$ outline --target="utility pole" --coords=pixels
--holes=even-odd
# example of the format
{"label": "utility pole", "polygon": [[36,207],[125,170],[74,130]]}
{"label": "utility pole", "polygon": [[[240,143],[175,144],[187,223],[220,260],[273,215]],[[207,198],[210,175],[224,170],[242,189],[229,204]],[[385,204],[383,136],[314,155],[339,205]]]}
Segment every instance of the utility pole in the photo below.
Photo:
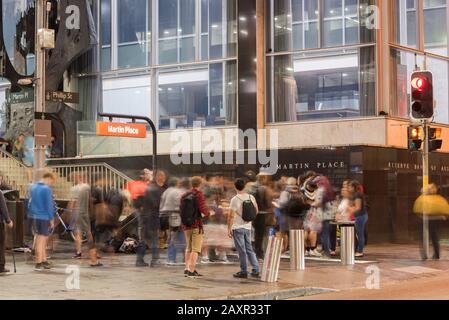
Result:
{"label": "utility pole", "polygon": [[[429,184],[429,124],[427,120],[423,120],[423,130],[424,134],[422,154],[423,162],[422,160],[423,168],[423,195],[427,192]],[[423,212],[423,257],[428,258],[429,256],[429,218],[427,208],[427,201],[424,201]]]}
{"label": "utility pole", "polygon": [[[35,0],[35,39],[36,43],[35,48],[35,79],[34,83],[35,87],[35,113],[42,113],[42,120],[45,113],[45,87],[46,53],[42,39],[43,36],[41,30],[46,29],[47,27],[47,0]],[[39,173],[45,166],[45,161],[46,157],[45,154],[46,150],[45,146],[38,143],[39,139],[42,135],[42,128],[38,125],[38,121],[35,121],[34,128],[35,145],[34,148],[34,174],[33,180],[35,181],[39,179]]]}

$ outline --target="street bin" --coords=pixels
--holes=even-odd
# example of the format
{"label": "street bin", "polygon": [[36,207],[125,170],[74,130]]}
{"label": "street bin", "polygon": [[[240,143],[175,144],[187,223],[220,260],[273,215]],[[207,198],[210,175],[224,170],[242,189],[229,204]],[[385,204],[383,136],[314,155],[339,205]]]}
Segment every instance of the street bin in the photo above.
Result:
{"label": "street bin", "polygon": [[305,251],[304,230],[291,230],[289,240],[290,238],[290,271],[301,271],[305,270]]}
{"label": "street bin", "polygon": [[11,220],[13,221],[14,227],[11,229],[8,228],[6,234],[6,248],[9,249],[20,248],[24,246],[24,230],[25,208],[24,203],[20,199],[17,191],[2,191],[5,197],[7,206]]}
{"label": "street bin", "polygon": [[342,265],[346,265],[346,266],[355,264],[355,228],[354,224],[346,224],[341,226],[341,259]]}

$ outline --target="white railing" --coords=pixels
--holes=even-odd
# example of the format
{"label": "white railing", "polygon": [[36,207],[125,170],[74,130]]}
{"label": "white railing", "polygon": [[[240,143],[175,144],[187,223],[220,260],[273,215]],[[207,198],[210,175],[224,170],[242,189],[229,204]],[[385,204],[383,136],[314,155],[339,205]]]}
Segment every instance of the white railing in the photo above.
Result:
{"label": "white railing", "polygon": [[20,192],[20,197],[26,197],[28,191],[28,187],[32,181],[32,168],[26,166],[20,161],[4,150],[0,148],[0,176],[1,182],[5,183],[9,187]]}
{"label": "white railing", "polygon": [[[93,186],[100,184],[105,192],[113,190],[122,190],[127,182],[132,180],[131,178],[105,163],[100,163],[96,164],[53,165],[47,168],[57,175],[57,180],[53,189],[57,200],[70,200],[70,192],[73,185],[73,176],[76,174],[81,174],[86,182]],[[0,148],[0,181],[9,187],[20,192],[21,198],[26,198],[29,186],[33,180],[33,175],[32,168],[26,166],[20,161],[7,152]]]}
{"label": "white railing", "polygon": [[96,164],[84,164],[62,165],[54,165],[47,167],[51,170],[59,177],[54,187],[55,196],[60,200],[69,200],[70,196],[70,189],[73,185],[73,176],[80,174],[91,186],[95,186],[99,181],[105,192],[112,190],[122,190],[127,182],[131,181],[132,179],[114,168],[105,163],[100,163]]}

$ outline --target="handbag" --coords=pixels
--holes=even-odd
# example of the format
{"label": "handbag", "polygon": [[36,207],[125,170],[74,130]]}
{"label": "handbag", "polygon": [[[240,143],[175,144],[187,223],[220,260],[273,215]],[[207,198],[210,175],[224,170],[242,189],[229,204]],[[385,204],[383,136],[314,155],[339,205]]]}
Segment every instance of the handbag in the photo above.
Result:
{"label": "handbag", "polygon": [[117,222],[115,216],[112,211],[106,203],[102,202],[95,205],[95,225],[98,226],[113,226],[117,224]]}

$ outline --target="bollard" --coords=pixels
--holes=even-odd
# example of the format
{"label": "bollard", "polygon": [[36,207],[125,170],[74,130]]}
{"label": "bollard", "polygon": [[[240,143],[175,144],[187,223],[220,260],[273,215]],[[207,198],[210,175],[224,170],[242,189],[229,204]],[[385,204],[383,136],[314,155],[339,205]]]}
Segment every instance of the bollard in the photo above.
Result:
{"label": "bollard", "polygon": [[341,260],[343,265],[354,265],[355,263],[355,230],[354,226],[342,226],[341,229]]}
{"label": "bollard", "polygon": [[263,266],[261,280],[265,282],[272,283],[276,282],[278,278],[281,256],[283,240],[273,236],[269,238],[269,239],[264,261]]}
{"label": "bollard", "polygon": [[304,234],[304,230],[291,230],[290,233],[290,271],[305,271],[305,247]]}

